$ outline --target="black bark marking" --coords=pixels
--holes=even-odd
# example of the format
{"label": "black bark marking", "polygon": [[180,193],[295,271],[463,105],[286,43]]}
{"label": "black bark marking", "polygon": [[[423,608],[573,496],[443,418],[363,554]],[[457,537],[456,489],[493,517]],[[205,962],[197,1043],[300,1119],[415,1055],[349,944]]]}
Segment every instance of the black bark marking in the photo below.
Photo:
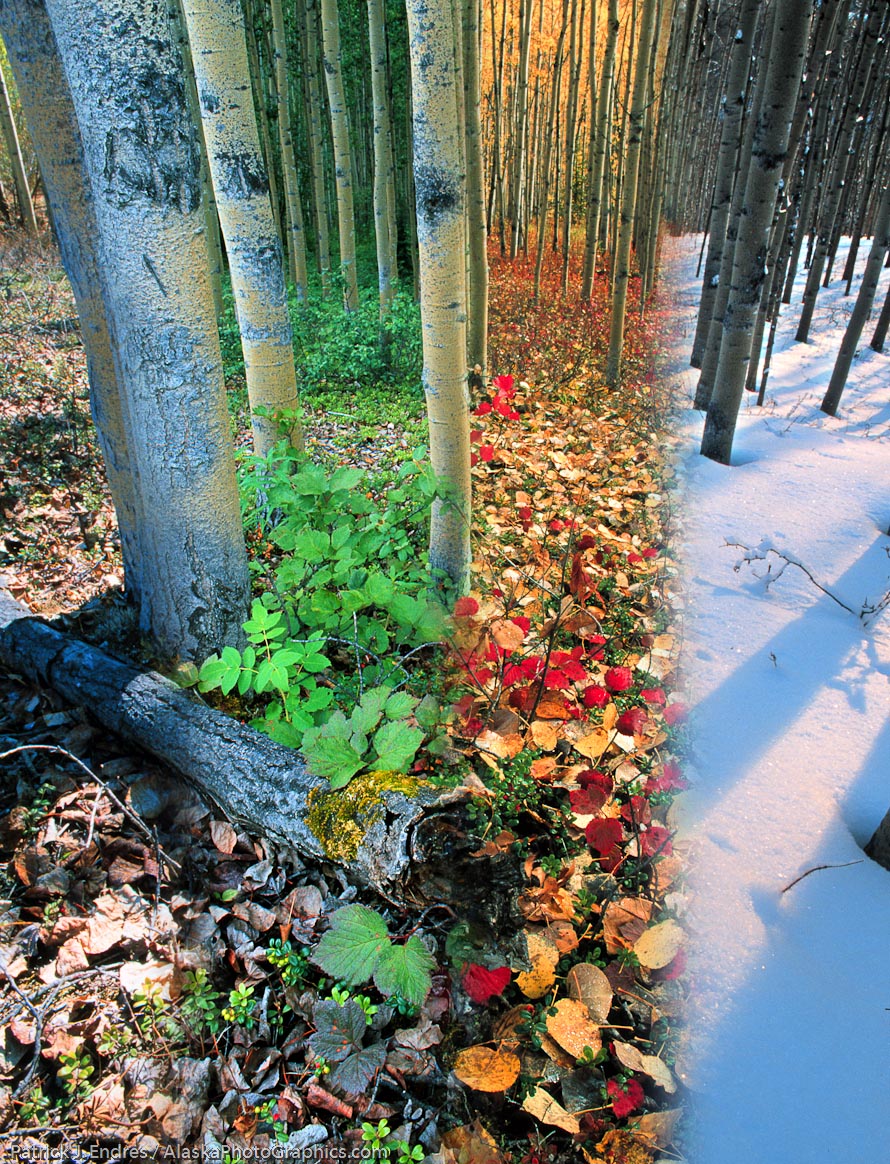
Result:
{"label": "black bark marking", "polygon": [[458,207],[460,199],[458,186],[440,168],[422,163],[415,167],[415,183],[418,213],[432,226],[444,216]]}
{"label": "black bark marking", "polygon": [[255,155],[248,152],[233,154],[224,153],[218,156],[218,162],[221,172],[221,192],[234,200],[246,200],[254,196],[267,193],[269,189],[268,178],[261,159]]}
{"label": "black bark marking", "polygon": [[220,101],[216,94],[206,89],[202,88],[199,95],[201,107],[205,112],[213,114],[219,111],[220,107]]}

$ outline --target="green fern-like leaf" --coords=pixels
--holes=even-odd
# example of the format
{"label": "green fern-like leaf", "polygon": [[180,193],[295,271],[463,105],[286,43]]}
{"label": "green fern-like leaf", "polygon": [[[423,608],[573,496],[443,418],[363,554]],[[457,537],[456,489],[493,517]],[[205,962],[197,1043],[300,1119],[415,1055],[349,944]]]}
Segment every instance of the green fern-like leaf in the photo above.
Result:
{"label": "green fern-like leaf", "polygon": [[374,974],[374,983],[383,995],[398,994],[414,1005],[420,1005],[431,988],[431,973],[435,967],[435,960],[417,936],[412,936],[402,945],[391,945],[381,952]]}
{"label": "green fern-like leaf", "polygon": [[377,757],[375,764],[378,769],[386,771],[406,771],[410,763],[414,758],[423,740],[423,731],[402,721],[398,720],[385,723],[375,734],[373,742]]}
{"label": "green fern-like leaf", "polygon": [[330,919],[331,927],[321,940],[314,954],[314,961],[326,974],[350,985],[364,984],[371,979],[382,958],[392,945],[385,920],[376,912],[356,903],[337,909]]}

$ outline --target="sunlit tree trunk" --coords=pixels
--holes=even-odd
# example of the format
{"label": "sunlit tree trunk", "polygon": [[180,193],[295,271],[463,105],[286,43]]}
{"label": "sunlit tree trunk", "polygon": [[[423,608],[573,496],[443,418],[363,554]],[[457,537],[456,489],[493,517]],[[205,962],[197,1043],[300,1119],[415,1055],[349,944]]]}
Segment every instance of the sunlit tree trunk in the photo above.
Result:
{"label": "sunlit tree trunk", "polygon": [[[268,70],[264,69],[255,27],[255,17],[259,15],[261,25],[265,25],[265,12],[260,6],[260,0],[242,0],[244,9],[251,83],[262,151],[276,228],[280,241],[284,238],[281,220],[281,206],[278,181],[274,159],[269,122],[268,102],[266,93]],[[264,50],[266,49],[265,34],[261,27]]]}
{"label": "sunlit tree trunk", "polygon": [[302,441],[300,426],[293,417],[298,401],[291,332],[280,244],[275,226],[254,112],[245,80],[248,76],[248,60],[242,13],[238,0],[182,0],[193,58],[209,164],[226,248],[243,353],[256,453],[265,456],[280,436],[275,414],[290,413],[287,436],[299,448]]}
{"label": "sunlit tree trunk", "polygon": [[109,0],[99,9],[93,0],[50,0],[47,5],[79,125],[94,207],[103,290],[114,342],[118,384],[125,393],[130,457],[140,496],[140,540],[143,557],[141,611],[143,629],[152,633],[161,654],[200,659],[223,644],[239,642],[249,593],[249,582],[201,210],[199,150],[189,112],[181,59],[174,42],[166,9],[150,0]]}
{"label": "sunlit tree trunk", "polygon": [[129,454],[124,400],[120,394],[99,273],[96,224],[79,132],[68,87],[43,0],[0,0],[0,27],[39,164],[64,268],[71,284],[80,321],[90,387],[90,404],[116,514],[128,597],[138,603],[141,587],[141,560],[136,491]]}
{"label": "sunlit tree trunk", "polygon": [[619,234],[614,262],[614,286],[606,378],[609,385],[615,388],[620,380],[626,311],[640,158],[648,92],[649,71],[648,66],[656,20],[657,0],[644,0],[638,38],[633,94],[626,145]]}
{"label": "sunlit tree trunk", "polygon": [[470,555],[470,485],[469,408],[466,361],[466,296],[464,255],[465,207],[454,61],[455,40],[450,3],[432,5],[428,0],[407,0],[413,103],[413,146],[420,270],[424,365],[424,384],[429,418],[431,460],[434,471],[447,488],[448,496],[434,504],[430,541],[430,566],[446,574],[459,592],[468,587]]}
{"label": "sunlit tree trunk", "polygon": [[349,123],[342,74],[339,21],[337,0],[321,0],[321,6],[325,77],[329,101],[335,167],[340,249],[340,269],[343,286],[344,306],[348,312],[358,308],[358,295],[355,252],[355,230],[352,181],[352,159],[349,135]]}
{"label": "sunlit tree trunk", "polygon": [[512,225],[510,251],[510,258],[515,260],[519,251],[523,233],[526,194],[525,189],[529,67],[531,36],[531,17],[533,0],[519,0],[520,12],[520,50],[517,83],[516,113],[513,127],[514,141],[514,152],[512,162]]}
{"label": "sunlit tree trunk", "polygon": [[287,250],[290,278],[300,300],[305,299],[307,290],[307,271],[305,233],[294,148],[290,111],[288,53],[285,21],[281,0],[271,0],[271,4],[279,141],[287,221]]}
{"label": "sunlit tree trunk", "polygon": [[577,128],[577,118],[582,54],[580,44],[585,5],[584,0],[572,0],[570,47],[569,56],[569,86],[567,100],[567,127],[565,153],[565,169],[566,177],[563,212],[562,261],[561,291],[564,298],[567,294],[568,287],[573,199],[573,182]]}
{"label": "sunlit tree trunk", "polygon": [[735,247],[731,287],[724,318],[723,335],[714,386],[708,408],[701,451],[704,456],[729,465],[735,427],[751,351],[754,320],[765,276],[764,262],[788,147],[790,128],[804,68],[813,0],[784,0],[781,9],[777,9],[769,59],[759,81],[763,94],[754,135],[744,197],[744,210]]}
{"label": "sunlit tree trunk", "polygon": [[533,289],[535,301],[539,300],[546,236],[546,228],[550,197],[553,145],[556,121],[558,116],[558,90],[557,81],[563,69],[565,39],[568,31],[569,11],[569,0],[563,0],[562,9],[562,23],[557,44],[552,74],[553,79],[542,165],[543,183],[538,218],[536,248],[536,259]]}
{"label": "sunlit tree trunk", "polygon": [[14,120],[10,97],[2,70],[0,68],[0,128],[6,148],[7,156],[11,170],[21,224],[29,234],[36,235],[38,228],[30,189],[22,155],[16,125]]}

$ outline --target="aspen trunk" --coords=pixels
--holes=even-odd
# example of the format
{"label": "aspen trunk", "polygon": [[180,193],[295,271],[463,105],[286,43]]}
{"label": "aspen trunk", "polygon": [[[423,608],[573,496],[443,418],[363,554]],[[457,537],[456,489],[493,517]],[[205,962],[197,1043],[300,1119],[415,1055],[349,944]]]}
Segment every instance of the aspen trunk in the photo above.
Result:
{"label": "aspen trunk", "polygon": [[303,62],[308,102],[308,112],[307,121],[311,160],[313,200],[315,216],[317,259],[323,294],[326,298],[330,291],[331,275],[331,263],[323,148],[323,106],[318,74],[318,12],[315,0],[306,0],[305,4],[297,4],[301,23]]}
{"label": "aspen trunk", "polygon": [[423,339],[424,383],[429,418],[432,467],[449,490],[449,495],[434,505],[430,541],[431,568],[443,571],[459,593],[468,587],[470,555],[470,475],[469,410],[466,363],[466,297],[464,251],[465,225],[465,195],[460,163],[461,148],[454,63],[455,37],[449,4],[434,9],[424,0],[408,0],[408,23],[413,105],[413,167],[416,195]]}
{"label": "aspen trunk", "polygon": [[298,402],[291,331],[280,244],[274,222],[256,120],[244,82],[248,75],[247,45],[239,0],[182,0],[196,75],[208,159],[227,253],[245,366],[255,452],[264,457],[280,437],[276,414],[289,414],[287,437],[296,448],[302,445],[301,429],[294,417]]}
{"label": "aspen trunk", "polygon": [[487,238],[482,144],[480,74],[480,43],[481,27],[480,0],[463,0],[463,27],[467,209],[468,285],[468,323],[467,327],[468,365],[477,376],[484,378],[487,370],[488,282]]}
{"label": "aspen trunk", "polygon": [[281,0],[271,0],[271,6],[280,153],[287,219],[287,248],[290,279],[300,300],[305,300],[307,291],[307,271],[304,221],[299,189],[290,112],[288,52],[285,21]]}
{"label": "aspen trunk", "polygon": [[643,130],[647,100],[649,73],[648,66],[655,26],[657,0],[644,0],[639,34],[633,95],[626,148],[619,235],[614,262],[614,286],[606,380],[611,387],[617,386],[620,381],[632,243],[634,230],[636,198]]}
{"label": "aspen trunk", "polygon": [[389,317],[395,292],[397,274],[396,239],[393,233],[395,215],[392,203],[394,195],[392,130],[388,98],[389,76],[384,0],[368,0],[368,13],[374,128],[374,214],[381,323]]}
{"label": "aspen trunk", "polygon": [[787,151],[791,124],[803,72],[812,10],[811,0],[786,0],[777,12],[768,65],[762,77],[763,98],[752,144],[752,152],[744,196],[745,211],[736,243],[730,294],[724,318],[723,337],[713,392],[708,408],[701,454],[721,463],[728,464],[751,351],[753,324],[765,277],[764,262]]}
{"label": "aspen trunk", "polygon": [[106,309],[103,301],[97,250],[97,230],[79,131],[68,87],[44,4],[39,0],[0,0],[0,27],[39,164],[63,264],[73,290],[87,362],[91,408],[117,518],[128,598],[138,603],[141,589],[141,561],[138,504],[128,449],[126,402],[119,390]]}
{"label": "aspen trunk", "polygon": [[13,114],[10,97],[2,70],[0,68],[0,131],[3,137],[11,170],[21,224],[28,234],[34,235],[38,234],[38,226]]}
{"label": "aspen trunk", "polygon": [[840,348],[829,384],[821,404],[821,410],[832,416],[836,414],[861,335],[868,320],[875,297],[885,258],[890,248],[890,182],[884,189],[872,244],[857,299]]}
{"label": "aspen trunk", "polygon": [[188,108],[182,65],[166,10],[151,0],[108,0],[99,11],[91,0],[49,0],[47,6],[79,125],[95,214],[101,278],[115,351],[117,382],[126,395],[129,452],[138,491],[142,558],[141,622],[164,655],[200,659],[226,643],[239,643],[250,589],[201,210],[199,150]]}
{"label": "aspen trunk", "polygon": [[355,232],[352,179],[352,158],[349,137],[349,122],[341,69],[340,33],[337,0],[321,0],[325,80],[328,93],[335,166],[340,252],[340,269],[343,286],[344,308],[352,312],[358,308],[358,294],[355,253]]}
{"label": "aspen trunk", "polygon": [[510,251],[511,260],[515,260],[520,248],[524,223],[525,177],[527,128],[529,59],[530,55],[532,0],[519,0],[520,10],[520,52],[516,96],[516,112],[513,127],[515,148],[513,157],[512,190],[512,223]]}

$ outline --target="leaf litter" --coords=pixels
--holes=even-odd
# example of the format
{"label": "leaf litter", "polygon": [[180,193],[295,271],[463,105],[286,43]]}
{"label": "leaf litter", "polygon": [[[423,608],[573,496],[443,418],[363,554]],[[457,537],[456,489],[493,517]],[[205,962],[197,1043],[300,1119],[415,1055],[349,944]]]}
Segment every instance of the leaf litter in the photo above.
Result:
{"label": "leaf litter", "polygon": [[[146,758],[132,753],[51,694],[5,679],[0,732],[9,746],[49,743],[75,756],[24,751],[8,759],[0,835],[6,865],[0,951],[6,987],[0,1000],[0,1134],[25,1145],[28,1128],[52,1128],[53,1142],[252,1151],[313,1147],[316,1160],[361,1153],[363,1128],[385,1120],[391,1140],[420,1145],[430,1161],[648,1161],[682,1151],[681,1089],[671,1069],[684,996],[681,863],[668,812],[683,785],[684,707],[676,691],[678,631],[676,569],[671,554],[669,403],[653,362],[666,321],[653,309],[628,338],[626,385],[610,395],[599,381],[605,302],[565,305],[556,290],[534,308],[522,259],[492,266],[493,362],[499,373],[475,403],[473,472],[478,525],[472,591],[455,606],[450,647],[454,706],[451,767],[472,794],[479,854],[514,854],[522,871],[513,937],[359,901],[333,870],[310,868],[226,821]],[[18,595],[62,608],[106,588],[116,560],[112,534],[76,550],[63,588],[48,557],[43,571],[11,555]],[[432,971],[432,989],[421,999],[391,992],[421,966]],[[338,921],[345,917],[365,927],[366,949],[337,949]],[[69,584],[86,551],[92,589]],[[83,459],[92,488],[104,494],[93,450]],[[47,316],[68,303],[60,290],[43,309]],[[318,953],[334,961],[331,979],[319,972]],[[26,524],[17,500],[6,517]]]}

